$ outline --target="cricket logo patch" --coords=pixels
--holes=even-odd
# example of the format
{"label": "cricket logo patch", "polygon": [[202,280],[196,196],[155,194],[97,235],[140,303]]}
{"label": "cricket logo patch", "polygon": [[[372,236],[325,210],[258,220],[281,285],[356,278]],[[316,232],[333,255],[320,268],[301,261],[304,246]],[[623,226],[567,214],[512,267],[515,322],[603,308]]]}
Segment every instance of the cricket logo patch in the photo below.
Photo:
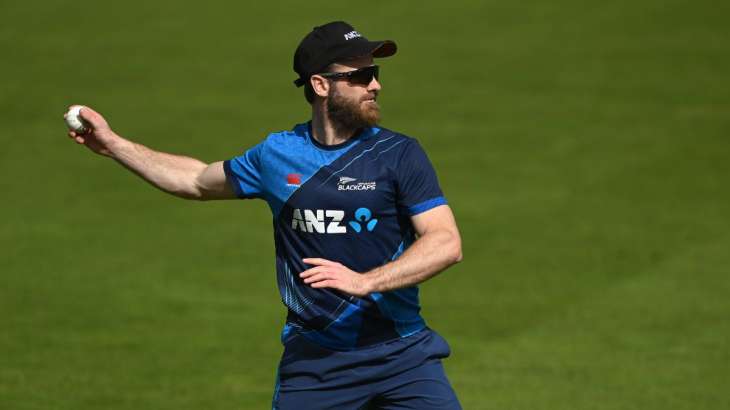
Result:
{"label": "cricket logo patch", "polygon": [[357,179],[351,177],[343,176],[339,178],[337,186],[338,191],[364,191],[375,190],[377,185],[375,181],[367,182],[357,182]]}
{"label": "cricket logo patch", "polygon": [[286,185],[290,187],[299,187],[301,184],[301,174],[295,173],[288,173],[286,177]]}

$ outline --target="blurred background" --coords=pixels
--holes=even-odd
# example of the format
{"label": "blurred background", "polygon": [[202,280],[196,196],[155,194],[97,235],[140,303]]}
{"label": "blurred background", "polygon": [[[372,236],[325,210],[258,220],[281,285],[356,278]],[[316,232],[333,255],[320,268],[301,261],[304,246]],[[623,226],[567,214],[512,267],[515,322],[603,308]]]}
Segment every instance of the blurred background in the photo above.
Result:
{"label": "blurred background", "polygon": [[0,5],[0,67],[1,171],[0,278],[0,409],[268,409],[281,348],[278,337],[286,313],[276,290],[270,211],[263,201],[189,202],[164,195],[106,158],[98,157],[67,139],[62,114],[70,103],[86,104],[100,111],[118,133],[154,149],[193,156],[209,162],[235,157],[273,131],[288,129],[310,116],[301,90],[293,87],[292,54],[300,39],[315,25],[343,18],[371,39],[395,39],[399,54],[381,62],[383,125],[418,138],[430,155],[463,234],[465,261],[422,286],[423,315],[450,342],[453,354],[445,366],[465,409],[717,409],[730,407],[730,271],[730,3],[704,0],[531,1],[205,2],[181,1],[3,1]]}

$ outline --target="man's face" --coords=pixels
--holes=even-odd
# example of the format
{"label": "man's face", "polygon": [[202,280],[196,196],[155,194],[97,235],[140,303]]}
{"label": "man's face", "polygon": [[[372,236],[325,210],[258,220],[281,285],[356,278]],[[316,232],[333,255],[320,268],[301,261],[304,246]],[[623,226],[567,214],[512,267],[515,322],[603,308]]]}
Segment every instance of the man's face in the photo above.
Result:
{"label": "man's face", "polygon": [[[373,78],[368,85],[350,83],[346,80],[330,80],[330,86],[327,98],[327,108],[330,119],[338,125],[350,129],[355,129],[367,126],[374,126],[380,119],[379,107],[376,100],[381,87],[377,79]],[[328,71],[333,72],[345,72],[373,65],[373,59],[370,55],[346,62],[333,64]]]}

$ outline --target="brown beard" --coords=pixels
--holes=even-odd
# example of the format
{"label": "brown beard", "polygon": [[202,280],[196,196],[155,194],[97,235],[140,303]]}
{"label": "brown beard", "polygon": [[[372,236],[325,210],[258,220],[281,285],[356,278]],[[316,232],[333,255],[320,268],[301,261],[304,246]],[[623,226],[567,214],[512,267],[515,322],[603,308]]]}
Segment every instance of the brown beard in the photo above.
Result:
{"label": "brown beard", "polygon": [[376,103],[372,104],[368,103],[363,106],[361,100],[354,100],[348,99],[340,93],[336,91],[336,87],[332,86],[329,91],[327,102],[327,109],[329,118],[337,130],[344,133],[348,133],[364,127],[370,127],[376,125],[380,117],[379,108]]}

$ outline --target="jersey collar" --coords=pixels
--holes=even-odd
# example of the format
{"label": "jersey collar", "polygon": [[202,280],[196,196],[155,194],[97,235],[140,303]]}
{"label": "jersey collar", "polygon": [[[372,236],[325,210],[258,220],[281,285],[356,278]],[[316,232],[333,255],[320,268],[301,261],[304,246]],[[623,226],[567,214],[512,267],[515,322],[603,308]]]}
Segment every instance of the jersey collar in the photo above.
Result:
{"label": "jersey collar", "polygon": [[311,121],[308,122],[296,125],[293,130],[297,134],[305,138],[319,149],[330,151],[342,149],[358,141],[364,141],[376,135],[380,130],[380,128],[376,126],[372,127],[367,127],[363,129],[355,136],[342,143],[334,145],[323,145],[313,138],[311,131]]}

